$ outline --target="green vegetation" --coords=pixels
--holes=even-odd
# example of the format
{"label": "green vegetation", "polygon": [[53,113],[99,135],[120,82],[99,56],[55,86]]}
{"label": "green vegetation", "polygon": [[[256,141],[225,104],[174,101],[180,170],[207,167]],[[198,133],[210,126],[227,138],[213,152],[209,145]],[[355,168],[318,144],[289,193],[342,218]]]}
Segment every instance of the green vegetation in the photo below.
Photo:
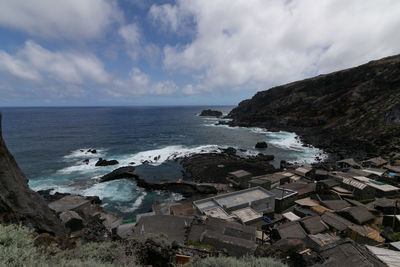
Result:
{"label": "green vegetation", "polygon": [[220,266],[241,267],[281,267],[288,266],[274,259],[270,258],[265,258],[245,257],[238,259],[231,257],[207,257],[209,258],[200,259],[196,258],[192,260],[188,265],[184,265],[190,267],[211,267]]}
{"label": "green vegetation", "polygon": [[0,225],[0,266],[38,266],[42,267],[50,266],[114,266],[113,263],[117,254],[115,244],[107,242],[99,243],[89,243],[79,248],[70,250],[61,250],[55,246],[41,247],[35,246],[34,234],[31,230],[25,227],[14,225],[4,226]]}
{"label": "green vegetation", "polygon": [[189,239],[189,240],[186,244],[186,246],[192,246],[201,247],[209,249],[214,248],[210,245],[202,244],[198,242],[194,242],[193,240]]}

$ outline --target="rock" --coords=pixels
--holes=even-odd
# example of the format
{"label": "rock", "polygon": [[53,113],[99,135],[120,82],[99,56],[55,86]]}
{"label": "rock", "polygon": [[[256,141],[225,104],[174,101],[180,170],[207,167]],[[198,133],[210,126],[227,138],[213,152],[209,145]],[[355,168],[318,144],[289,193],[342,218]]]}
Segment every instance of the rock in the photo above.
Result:
{"label": "rock", "polygon": [[137,175],[133,173],[135,169],[133,166],[128,166],[124,167],[121,167],[105,175],[100,178],[100,182],[104,182],[114,180],[126,178],[132,178],[137,176]]}
{"label": "rock", "polygon": [[96,154],[97,152],[97,150],[95,149],[91,149],[87,150],[87,154],[88,153]]}
{"label": "rock", "polygon": [[268,146],[268,144],[264,141],[262,142],[257,142],[255,146],[255,148],[260,149],[267,148]]}
{"label": "rock", "polygon": [[79,214],[74,211],[64,211],[66,212],[62,212],[59,216],[62,222],[65,226],[67,228],[71,230],[72,232],[80,230],[83,228],[83,220],[79,215]]}
{"label": "rock", "polygon": [[216,117],[220,117],[224,114],[222,112],[214,110],[208,109],[206,110],[202,110],[202,113],[201,111],[200,116],[205,116]]}
{"label": "rock", "polygon": [[85,159],[84,161],[83,159],[83,164],[84,162],[87,166],[89,163],[89,159]]}
{"label": "rock", "polygon": [[100,158],[99,159],[95,165],[96,166],[107,166],[116,165],[120,163],[116,160],[107,160]]}
{"label": "rock", "polygon": [[28,185],[28,180],[23,173],[17,164],[14,158],[8,150],[2,136],[1,123],[1,113],[0,115],[0,223],[6,224],[9,223],[19,223],[26,226],[31,227],[42,233],[44,232],[61,237],[64,237],[66,232],[65,229],[57,217],[52,210],[50,210],[46,203],[39,194],[31,190]]}
{"label": "rock", "polygon": [[236,149],[232,147],[227,147],[229,148],[223,149],[223,152],[229,155],[236,155]]}

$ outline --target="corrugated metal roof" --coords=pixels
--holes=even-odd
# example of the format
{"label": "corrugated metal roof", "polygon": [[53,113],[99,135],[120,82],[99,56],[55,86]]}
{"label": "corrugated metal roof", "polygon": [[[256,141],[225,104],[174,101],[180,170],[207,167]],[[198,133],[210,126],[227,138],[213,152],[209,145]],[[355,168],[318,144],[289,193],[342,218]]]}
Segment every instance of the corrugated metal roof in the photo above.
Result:
{"label": "corrugated metal roof", "polygon": [[349,185],[359,189],[362,190],[367,186],[367,185],[363,183],[350,178],[343,178],[342,182]]}
{"label": "corrugated metal roof", "polygon": [[400,265],[400,252],[383,248],[374,247],[372,246],[366,245],[366,246],[371,253],[372,253],[382,261],[390,267],[399,267]]}

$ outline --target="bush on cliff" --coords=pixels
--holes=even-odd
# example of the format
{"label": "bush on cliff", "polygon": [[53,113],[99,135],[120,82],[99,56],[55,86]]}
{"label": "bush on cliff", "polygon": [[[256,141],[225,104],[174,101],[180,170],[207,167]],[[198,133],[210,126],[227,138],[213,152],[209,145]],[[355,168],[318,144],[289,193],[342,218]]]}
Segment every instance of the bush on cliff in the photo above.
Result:
{"label": "bush on cliff", "polygon": [[100,243],[89,243],[79,248],[71,250],[61,250],[54,246],[44,247],[35,246],[35,243],[33,231],[26,227],[15,225],[10,225],[6,226],[0,225],[0,266],[45,266],[114,266],[113,262],[117,254],[115,244],[106,242]]}

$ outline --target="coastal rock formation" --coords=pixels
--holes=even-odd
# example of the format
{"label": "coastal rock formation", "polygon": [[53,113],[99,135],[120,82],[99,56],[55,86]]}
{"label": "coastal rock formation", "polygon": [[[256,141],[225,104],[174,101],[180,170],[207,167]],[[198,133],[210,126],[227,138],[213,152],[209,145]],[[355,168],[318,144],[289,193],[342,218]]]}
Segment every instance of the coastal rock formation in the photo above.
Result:
{"label": "coastal rock formation", "polygon": [[256,143],[255,148],[261,149],[269,147],[268,146],[268,144],[264,141],[262,142],[260,142]]}
{"label": "coastal rock formation", "polygon": [[107,166],[116,165],[120,163],[116,160],[108,160],[100,158],[99,159],[96,163],[95,166]]}
{"label": "coastal rock formation", "polygon": [[100,182],[105,182],[119,179],[126,178],[133,178],[137,176],[134,172],[135,168],[132,166],[127,166],[125,167],[121,167],[105,175],[100,178]]}
{"label": "coastal rock formation", "polygon": [[201,114],[199,115],[202,116],[218,117],[220,117],[224,114],[222,112],[214,110],[208,109],[206,110],[202,110]]}
{"label": "coastal rock formation", "polygon": [[398,55],[367,63],[360,66],[275,87],[265,91],[260,91],[251,99],[242,101],[228,116],[233,119],[230,126],[262,127],[272,131],[282,130],[295,132],[300,135],[305,142],[334,153],[342,157],[348,156],[361,157],[363,153],[387,153],[394,150],[400,151],[400,55]]}
{"label": "coastal rock formation", "polygon": [[1,113],[0,116],[0,223],[22,223],[22,224],[35,229],[40,233],[45,232],[60,236],[65,236],[65,229],[61,224],[59,220],[56,216],[53,211],[51,211],[43,199],[38,194],[29,188],[27,179],[17,164],[14,158],[8,150],[2,137],[1,124]]}
{"label": "coastal rock formation", "polygon": [[276,171],[274,167],[269,162],[274,159],[274,155],[263,155],[261,154],[254,157],[244,158],[234,155],[223,153],[209,153],[207,154],[196,154],[182,160],[182,164],[186,171],[191,174],[192,178],[196,181],[214,183],[227,183],[226,178],[230,172],[242,169],[247,171],[255,175],[261,175],[267,173],[271,173]]}

